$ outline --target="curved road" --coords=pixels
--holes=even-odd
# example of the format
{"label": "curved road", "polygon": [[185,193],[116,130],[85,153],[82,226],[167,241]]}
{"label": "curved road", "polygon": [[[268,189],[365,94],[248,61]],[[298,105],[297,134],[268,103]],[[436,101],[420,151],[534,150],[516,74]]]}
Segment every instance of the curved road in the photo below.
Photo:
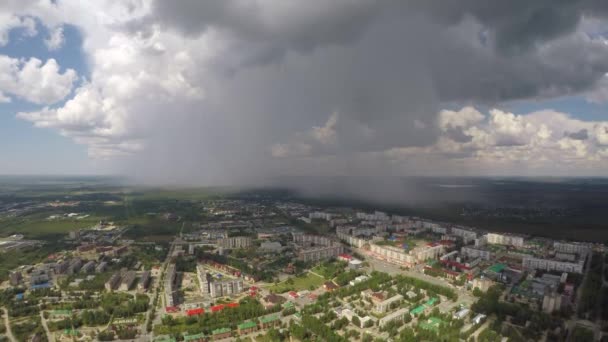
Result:
{"label": "curved road", "polygon": [[6,308],[2,307],[4,319],[4,322],[6,330],[6,335],[8,338],[10,342],[17,342],[12,332],[10,325],[8,312],[7,312]]}
{"label": "curved road", "polygon": [[50,331],[48,327],[47,322],[44,316],[44,312],[42,311],[40,311],[40,313],[41,323],[45,331],[47,338],[48,341],[51,342],[55,342],[54,336]]}

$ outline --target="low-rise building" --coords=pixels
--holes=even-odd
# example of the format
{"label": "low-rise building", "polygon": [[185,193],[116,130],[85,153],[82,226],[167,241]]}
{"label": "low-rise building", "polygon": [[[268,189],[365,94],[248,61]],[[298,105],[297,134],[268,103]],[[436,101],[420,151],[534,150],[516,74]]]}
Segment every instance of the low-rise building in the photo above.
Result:
{"label": "low-rise building", "polygon": [[261,329],[267,329],[279,326],[281,323],[280,317],[276,314],[271,314],[273,315],[270,315],[259,318],[260,325]]}
{"label": "low-rise building", "polygon": [[110,278],[104,285],[106,290],[108,291],[112,291],[117,288],[119,283],[120,283],[121,277],[120,273],[118,272],[116,273],[114,273]]}
{"label": "low-rise building", "polygon": [[10,273],[10,278],[9,276],[10,284],[13,286],[18,286],[21,282],[23,278],[22,273],[18,271],[16,271]]}
{"label": "low-rise building", "polygon": [[402,308],[389,314],[379,320],[379,327],[383,327],[389,323],[398,320],[403,320],[406,314],[407,316],[408,312],[408,308]]}
{"label": "low-rise building", "polygon": [[251,321],[247,321],[237,325],[237,330],[239,335],[244,335],[249,334],[258,330],[258,327],[256,322]]}
{"label": "low-rise building", "polygon": [[136,272],[134,271],[127,271],[122,278],[121,283],[119,289],[121,291],[129,291],[133,285],[135,281],[136,277]]}
{"label": "low-rise building", "polygon": [[95,265],[96,265],[95,261],[93,261],[91,260],[84,264],[81,269],[81,272],[86,273],[90,273],[94,271],[95,269]]}
{"label": "low-rise building", "polygon": [[147,290],[151,280],[150,271],[144,271],[141,276],[138,285],[138,290],[143,291]]}
{"label": "low-rise building", "polygon": [[212,340],[215,341],[225,339],[231,337],[231,330],[228,328],[219,328],[221,329],[216,329],[212,331],[211,336]]}
{"label": "low-rise building", "polygon": [[96,273],[100,273],[104,272],[107,268],[108,263],[104,261],[102,261],[96,266],[95,271]]}
{"label": "low-rise building", "polygon": [[404,298],[402,295],[398,294],[394,296],[376,304],[374,307],[374,311],[378,313],[384,313],[388,311],[391,307],[391,305],[398,305]]}

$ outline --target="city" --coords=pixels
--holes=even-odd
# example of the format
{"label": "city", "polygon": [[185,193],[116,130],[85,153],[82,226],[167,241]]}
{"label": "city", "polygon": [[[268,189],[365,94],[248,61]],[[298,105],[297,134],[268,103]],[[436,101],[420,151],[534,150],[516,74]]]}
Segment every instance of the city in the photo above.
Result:
{"label": "city", "polygon": [[[378,211],[361,211],[351,207],[323,207],[266,197],[232,196],[216,199],[168,201],[159,197],[149,201],[133,199],[113,193],[98,197],[114,196],[114,201],[42,202],[6,205],[0,215],[5,220],[43,220],[48,234],[35,239],[16,233],[2,239],[3,254],[36,254],[31,263],[17,262],[4,271],[0,295],[4,319],[1,330],[7,340],[65,341],[122,340],[149,341],[267,341],[320,339],[330,341],[421,341],[568,340],[601,339],[606,329],[608,286],[603,244],[556,240],[544,237],[485,231],[477,228]],[[97,218],[103,207],[127,211],[127,217],[116,216],[117,222]],[[52,232],[57,221],[83,227]],[[38,254],[50,247],[48,254]]]}
{"label": "city", "polygon": [[257,342],[608,342],[608,0],[0,0],[0,342],[165,342],[198,341]]}

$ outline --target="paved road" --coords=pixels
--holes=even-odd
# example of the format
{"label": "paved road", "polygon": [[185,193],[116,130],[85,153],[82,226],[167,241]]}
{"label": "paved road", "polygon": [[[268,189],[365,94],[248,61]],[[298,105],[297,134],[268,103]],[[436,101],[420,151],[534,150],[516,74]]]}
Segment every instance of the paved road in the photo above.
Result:
{"label": "paved road", "polygon": [[[146,329],[150,318],[150,315],[153,309],[153,301],[156,295],[156,291],[162,286],[162,280],[166,267],[169,263],[171,259],[172,254],[176,244],[178,243],[178,239],[174,239],[169,248],[167,256],[165,260],[161,266],[161,272],[157,278],[153,282],[150,286],[150,288],[148,291],[150,295],[149,309],[146,313],[146,318],[143,324],[140,328],[142,333],[137,341],[149,341],[153,340],[154,336],[153,332],[147,333]],[[157,311],[156,315],[153,319],[153,325],[159,324],[161,319],[161,313]],[[162,292],[159,298],[159,307],[162,300]],[[183,230],[183,224],[182,227]]]}
{"label": "paved road", "polygon": [[3,312],[4,322],[6,330],[6,335],[8,338],[10,342],[17,342],[12,332],[10,324],[9,319],[8,311],[4,307],[2,308]]}
{"label": "paved road", "polygon": [[40,316],[42,325],[45,331],[47,338],[48,341],[51,342],[55,342],[54,336],[55,335],[51,333],[48,327],[47,322],[44,316],[43,311],[40,311]]}
{"label": "paved road", "polygon": [[487,318],[485,323],[482,324],[471,336],[476,342],[478,335],[490,325],[491,321],[489,318]]}
{"label": "paved road", "polygon": [[358,249],[359,254],[364,255],[366,260],[370,265],[371,270],[381,271],[393,275],[402,274],[410,277],[419,279],[435,285],[451,288],[458,294],[458,302],[462,302],[467,306],[472,305],[476,300],[471,293],[463,289],[459,289],[452,286],[447,281],[427,275],[421,272],[413,270],[405,270],[396,265],[370,257],[366,256],[364,251]]}

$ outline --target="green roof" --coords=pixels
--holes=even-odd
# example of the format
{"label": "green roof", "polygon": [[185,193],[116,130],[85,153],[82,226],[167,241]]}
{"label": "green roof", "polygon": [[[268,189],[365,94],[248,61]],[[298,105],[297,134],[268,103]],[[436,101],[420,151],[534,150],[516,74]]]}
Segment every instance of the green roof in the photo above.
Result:
{"label": "green roof", "polygon": [[213,330],[212,333],[214,335],[220,334],[228,332],[230,332],[232,331],[228,328],[218,328],[220,329]]}
{"label": "green roof", "polygon": [[427,321],[423,322],[420,322],[419,325],[422,329],[428,330],[432,330],[436,331],[441,323],[442,323],[442,320],[436,317],[430,317]]}
{"label": "green roof", "polygon": [[428,306],[432,306],[437,300],[437,298],[432,298],[428,300],[424,305]]}
{"label": "green roof", "polygon": [[495,273],[499,273],[505,269],[506,267],[506,265],[501,263],[497,263],[487,269]]}
{"label": "green roof", "polygon": [[279,319],[280,318],[276,315],[271,315],[269,316],[261,317],[259,320],[262,324],[267,323],[273,322]]}
{"label": "green roof", "polygon": [[416,315],[424,311],[425,310],[425,306],[423,305],[421,305],[415,308],[410,311],[410,314],[415,315]]}
{"label": "green roof", "polygon": [[72,311],[70,310],[53,310],[52,309],[51,314],[56,315],[71,315]]}
{"label": "green roof", "polygon": [[289,301],[286,302],[282,305],[284,309],[285,308],[290,308],[294,307],[294,306],[293,302]]}
{"label": "green roof", "polygon": [[200,333],[198,334],[188,335],[184,335],[184,341],[189,341],[199,339],[201,339],[205,337],[204,333]]}
{"label": "green roof", "polygon": [[256,323],[252,321],[246,321],[248,322],[244,322],[238,325],[238,329],[244,330],[242,329],[248,329],[252,328],[257,327],[257,323]]}
{"label": "green roof", "polygon": [[65,335],[71,335],[76,336],[80,333],[79,332],[78,330],[69,329],[65,329],[64,332]]}
{"label": "green roof", "polygon": [[436,317],[429,317],[429,320],[434,324],[438,324],[442,323],[442,320],[440,318]]}

